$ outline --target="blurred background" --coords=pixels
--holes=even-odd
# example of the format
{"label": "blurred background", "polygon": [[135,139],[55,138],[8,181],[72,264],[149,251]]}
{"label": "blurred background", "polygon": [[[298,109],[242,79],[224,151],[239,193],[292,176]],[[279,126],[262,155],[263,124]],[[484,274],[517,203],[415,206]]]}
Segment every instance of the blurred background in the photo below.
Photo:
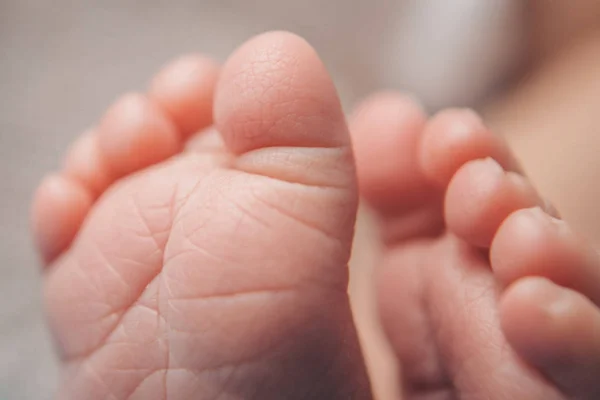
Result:
{"label": "blurred background", "polygon": [[[0,399],[51,399],[57,380],[57,368],[51,342],[44,324],[40,302],[40,282],[38,262],[29,238],[28,225],[29,202],[36,184],[46,172],[59,167],[61,156],[70,142],[99,118],[108,104],[124,91],[143,90],[154,72],[172,58],[187,52],[202,52],[223,60],[237,46],[254,34],[273,29],[286,29],[302,35],[317,49],[333,76],[347,111],[360,98],[378,89],[400,89],[415,95],[432,111],[445,106],[479,106],[516,80],[531,56],[531,6],[526,0],[329,0],[277,1],[273,0],[85,1],[61,0],[0,0],[0,175],[4,191],[0,199],[0,294]],[[354,256],[352,288],[356,310],[366,327],[375,326],[369,283],[371,256],[359,253]],[[492,112],[499,124],[515,113],[500,106]],[[364,328],[364,341],[377,342],[381,335],[376,328]],[[375,344],[371,362],[386,358],[384,345]],[[553,28],[540,31],[543,38],[563,35]],[[359,240],[370,240],[368,230],[360,233]],[[543,18],[549,21],[562,13],[554,12]],[[540,45],[540,55],[548,49]]]}

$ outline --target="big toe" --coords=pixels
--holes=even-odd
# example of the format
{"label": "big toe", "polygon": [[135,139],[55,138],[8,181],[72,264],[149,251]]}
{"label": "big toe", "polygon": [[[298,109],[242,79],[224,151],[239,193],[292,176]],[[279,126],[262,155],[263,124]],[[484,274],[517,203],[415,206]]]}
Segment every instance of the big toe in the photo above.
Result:
{"label": "big toe", "polygon": [[281,211],[341,243],[345,253],[350,248],[358,200],[353,156],[344,114],[332,80],[313,48],[305,40],[286,32],[271,32],[252,39],[238,49],[224,65],[216,92],[215,108],[215,124],[228,150],[234,154],[233,167],[256,177],[269,178],[268,187],[278,187],[277,207],[282,206]]}
{"label": "big toe", "polygon": [[347,146],[349,142],[343,114],[335,88],[324,66],[311,46],[298,36],[285,32],[272,32],[258,36],[241,46],[228,60],[221,73],[215,100],[215,115],[216,123],[230,149],[237,154],[264,147],[279,146],[310,147],[334,147]]}
{"label": "big toe", "polygon": [[[269,384],[257,389],[260,398],[371,398],[347,295],[348,263],[357,208],[357,193],[350,140],[344,117],[334,85],[315,51],[302,39],[290,33],[274,32],[258,36],[240,47],[223,66],[215,94],[215,126],[231,156],[225,168],[206,178],[202,186],[208,188],[189,198],[180,213],[182,229],[175,222],[172,243],[182,243],[182,248],[172,245],[168,252],[180,254],[186,252],[186,243],[200,243],[211,256],[193,253],[199,260],[181,265],[174,263],[164,268],[164,279],[171,288],[189,266],[223,260],[215,271],[205,266],[196,286],[191,284],[170,294],[175,297],[216,297],[233,293],[244,301],[226,302],[195,317],[191,308],[182,330],[197,318],[229,316],[211,347],[222,349],[229,359],[233,350],[226,347],[233,342],[240,351],[235,360],[260,349],[266,370],[249,372],[248,379],[254,383],[259,375]],[[210,210],[199,211],[197,205],[211,197]],[[208,275],[222,284],[207,288]],[[248,315],[252,315],[252,329],[248,330]],[[179,240],[187,232],[198,232]]]}

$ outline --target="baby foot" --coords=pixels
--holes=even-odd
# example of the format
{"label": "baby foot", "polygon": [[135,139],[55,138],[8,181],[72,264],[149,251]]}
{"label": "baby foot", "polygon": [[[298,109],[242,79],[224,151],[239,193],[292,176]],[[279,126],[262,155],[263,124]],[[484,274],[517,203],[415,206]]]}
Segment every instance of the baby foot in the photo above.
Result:
{"label": "baby foot", "polygon": [[[74,144],[62,172],[49,176],[40,186],[33,207],[33,229],[46,265],[45,271],[45,299],[49,322],[58,344],[64,367],[59,399],[324,399],[371,398],[347,297],[348,263],[357,203],[354,165],[345,121],[334,86],[314,51],[302,40],[288,33],[269,33],[251,40],[235,52],[222,69],[200,57],[187,57],[169,66],[156,77],[148,94],[126,95],[110,108],[99,125]],[[194,138],[192,151],[180,152],[191,134],[212,124],[213,88],[215,129]]]}
{"label": "baby foot", "polygon": [[421,110],[409,100],[393,93],[372,97],[359,109],[352,123],[360,187],[363,195],[378,212],[385,251],[377,275],[378,301],[382,323],[402,365],[402,383],[406,399],[600,399],[600,262],[595,251],[574,235],[538,195],[519,169],[503,142],[488,131],[473,112],[461,110],[444,111],[427,122]]}

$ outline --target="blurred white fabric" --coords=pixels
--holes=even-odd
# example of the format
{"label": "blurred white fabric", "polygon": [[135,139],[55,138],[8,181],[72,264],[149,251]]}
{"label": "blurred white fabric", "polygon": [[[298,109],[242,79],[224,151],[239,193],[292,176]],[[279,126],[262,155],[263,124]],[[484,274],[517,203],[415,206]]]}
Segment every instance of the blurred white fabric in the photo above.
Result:
{"label": "blurred white fabric", "polygon": [[0,177],[3,183],[0,212],[0,253],[4,259],[0,266],[0,360],[0,399],[50,399],[57,380],[56,364],[40,308],[40,282],[36,259],[28,236],[28,203],[35,185],[45,172],[58,166],[59,158],[70,141],[97,119],[106,105],[124,90],[142,90],[153,72],[172,57],[187,51],[206,52],[222,59],[236,46],[253,34],[272,29],[286,29],[306,37],[318,50],[334,77],[346,107],[375,89],[390,88],[407,90],[418,96],[432,109],[447,105],[470,105],[486,96],[509,75],[519,59],[524,2],[520,0],[371,0],[317,0],[289,1],[263,0],[187,0],[164,2],[154,0],[85,2],[64,0],[2,0],[0,5]]}

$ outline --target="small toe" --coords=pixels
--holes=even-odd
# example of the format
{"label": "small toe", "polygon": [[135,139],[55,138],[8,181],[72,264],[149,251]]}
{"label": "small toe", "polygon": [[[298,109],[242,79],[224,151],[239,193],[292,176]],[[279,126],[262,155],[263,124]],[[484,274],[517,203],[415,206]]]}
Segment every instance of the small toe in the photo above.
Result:
{"label": "small toe", "polygon": [[426,119],[425,113],[415,101],[399,93],[386,92],[376,94],[368,98],[357,108],[352,117],[350,125],[361,193],[370,204],[383,214],[395,214],[421,203],[431,195],[432,187],[423,175],[417,160],[417,151]]}
{"label": "small toe", "polygon": [[149,91],[149,97],[155,101],[169,116],[180,132],[184,139],[195,133],[212,125],[213,101],[214,92],[219,72],[219,66],[214,60],[198,54],[190,54],[182,57],[165,66],[152,80]]}
{"label": "small toe", "polygon": [[427,125],[424,132],[419,157],[424,172],[427,177],[441,186],[445,186],[460,167],[471,160],[487,158],[493,158],[508,171],[518,171],[519,167],[504,141],[486,128],[481,119],[475,112],[467,109],[449,109],[439,113],[432,118]]}
{"label": "small toe", "polygon": [[388,244],[394,244],[413,238],[438,235],[443,229],[443,222],[441,210],[442,191],[428,180],[423,173],[418,160],[418,153],[426,120],[425,111],[412,99],[402,94],[393,92],[382,92],[371,96],[358,106],[350,121],[350,126],[361,194],[379,216],[382,239]]}
{"label": "small toe", "polygon": [[106,166],[102,155],[100,152],[97,134],[95,130],[89,130],[76,140],[68,151],[63,164],[63,173],[68,177],[78,182],[88,189],[95,197],[99,196],[112,182],[108,167]]}
{"label": "small toe", "polygon": [[226,151],[226,147],[220,134],[214,126],[203,130],[191,136],[185,145],[185,150],[190,152],[199,153],[204,153],[208,152],[217,153]]}
{"label": "small toe", "polygon": [[93,202],[93,195],[79,183],[60,175],[50,175],[43,180],[36,192],[32,206],[31,219],[33,235],[39,251],[45,263],[51,262],[70,246]]}
{"label": "small toe", "polygon": [[110,107],[104,116],[97,130],[99,147],[105,164],[110,170],[111,175],[118,178],[166,159],[178,153],[183,148],[183,141],[173,122],[159,106],[145,95],[137,94],[128,94],[123,96]]}
{"label": "small toe", "polygon": [[596,251],[570,229],[564,221],[553,218],[538,208],[518,210],[512,214],[503,222],[494,239],[490,251],[490,257],[492,268],[498,280],[504,285],[508,285],[526,276],[540,276],[551,280],[557,284],[580,292],[600,305],[600,259]]}
{"label": "small toe", "polygon": [[500,305],[501,322],[506,338],[519,355],[556,383],[571,398],[595,400],[600,397],[600,386],[598,379],[600,372],[600,310],[587,298],[578,292],[559,286],[545,278],[537,277],[526,277],[513,283],[503,294]]}
{"label": "small toe", "polygon": [[522,208],[537,206],[542,204],[542,200],[526,178],[514,172],[507,172],[492,158],[469,161],[459,169],[452,179],[448,187],[445,200],[445,219],[449,230],[472,245],[486,248],[490,246],[493,238],[502,222],[513,212]]}

